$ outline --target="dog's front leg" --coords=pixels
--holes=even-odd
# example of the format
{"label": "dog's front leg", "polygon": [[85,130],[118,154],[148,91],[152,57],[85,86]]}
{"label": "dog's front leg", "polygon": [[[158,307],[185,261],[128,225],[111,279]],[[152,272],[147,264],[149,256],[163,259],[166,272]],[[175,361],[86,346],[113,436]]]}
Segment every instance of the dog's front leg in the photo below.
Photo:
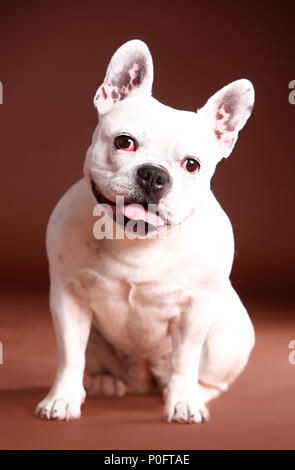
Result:
{"label": "dog's front leg", "polygon": [[73,293],[66,288],[52,285],[50,295],[50,305],[57,342],[58,352],[58,366],[55,381],[47,396],[37,405],[35,412],[48,419],[53,419],[66,420],[80,417],[81,413],[81,404],[84,402],[86,394],[83,385],[83,378],[85,363],[85,351],[90,331],[92,317],[91,312],[87,310],[87,307],[82,305]]}
{"label": "dog's front leg", "polygon": [[171,360],[172,370],[170,380],[164,391],[164,417],[168,422],[172,421],[194,423],[199,423],[209,418],[209,413],[202,400],[202,398],[198,390],[198,370],[200,357],[203,344],[205,340],[212,321],[212,303],[214,299],[214,293],[203,288],[198,294],[197,300],[191,299],[183,310],[180,318],[176,321],[172,320],[171,329],[172,340],[174,349]]}

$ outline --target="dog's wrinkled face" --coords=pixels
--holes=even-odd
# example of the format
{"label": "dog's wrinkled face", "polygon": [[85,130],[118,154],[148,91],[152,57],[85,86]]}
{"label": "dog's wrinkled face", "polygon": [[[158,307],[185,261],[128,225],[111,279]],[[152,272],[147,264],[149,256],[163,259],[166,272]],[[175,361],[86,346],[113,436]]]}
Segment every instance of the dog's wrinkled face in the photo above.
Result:
{"label": "dog's wrinkled face", "polygon": [[94,195],[99,203],[115,204],[117,195],[124,197],[124,203],[120,209],[125,220],[142,220],[159,231],[165,226],[179,224],[200,207],[210,190],[210,181],[219,160],[229,155],[234,147],[239,131],[245,124],[251,113],[254,101],[254,93],[252,85],[248,80],[239,80],[228,85],[211,97],[205,106],[196,113],[176,110],[162,104],[151,96],[153,73],[152,59],[147,46],[138,39],[128,42],[119,48],[110,62],[104,82],[97,91],[94,102],[99,114],[99,123],[94,133],[92,143],[87,153],[84,171],[90,182]]}

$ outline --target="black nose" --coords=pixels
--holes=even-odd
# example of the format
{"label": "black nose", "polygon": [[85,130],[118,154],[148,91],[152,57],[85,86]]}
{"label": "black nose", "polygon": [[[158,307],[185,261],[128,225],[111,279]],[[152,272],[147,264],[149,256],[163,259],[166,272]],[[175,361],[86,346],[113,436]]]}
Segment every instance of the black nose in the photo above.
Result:
{"label": "black nose", "polygon": [[146,164],[139,167],[137,171],[137,181],[141,188],[144,189],[146,195],[153,196],[152,199],[156,199],[159,200],[162,196],[164,192],[168,187],[170,183],[170,179],[168,171],[166,169],[150,164]]}

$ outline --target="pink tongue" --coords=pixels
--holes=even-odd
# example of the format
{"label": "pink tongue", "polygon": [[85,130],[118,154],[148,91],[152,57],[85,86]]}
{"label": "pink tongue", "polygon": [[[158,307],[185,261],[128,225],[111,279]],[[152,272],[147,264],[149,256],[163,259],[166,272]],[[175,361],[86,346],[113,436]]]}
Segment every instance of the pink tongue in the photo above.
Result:
{"label": "pink tongue", "polygon": [[141,206],[136,204],[132,204],[125,206],[125,205],[120,208],[121,212],[128,218],[132,220],[143,220],[148,223],[152,225],[157,227],[165,225],[164,224],[164,222],[162,218],[155,214],[146,210]]}

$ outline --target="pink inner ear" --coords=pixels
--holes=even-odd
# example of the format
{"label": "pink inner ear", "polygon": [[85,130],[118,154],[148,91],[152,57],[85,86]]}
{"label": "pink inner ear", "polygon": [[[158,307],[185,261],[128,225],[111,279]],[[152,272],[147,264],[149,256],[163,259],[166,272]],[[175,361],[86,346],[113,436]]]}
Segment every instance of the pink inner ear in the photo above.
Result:
{"label": "pink inner ear", "polygon": [[218,140],[221,147],[222,151],[226,152],[226,153],[230,151],[234,142],[235,132],[228,130],[228,125],[231,115],[225,111],[224,104],[218,110],[216,114],[215,129],[215,134]]}
{"label": "pink inner ear", "polygon": [[116,103],[119,99],[123,98],[119,98],[118,87],[114,86],[110,83],[103,83],[98,90],[94,100],[95,105],[97,108],[99,112],[104,113],[111,109],[115,102]]}
{"label": "pink inner ear", "polygon": [[128,80],[125,84],[120,87],[113,84],[111,81],[103,84],[98,90],[94,100],[96,106],[99,112],[104,113],[111,109],[114,104],[125,99],[132,91],[136,87],[138,87],[141,83],[141,71],[139,65],[135,62],[128,71]]}

